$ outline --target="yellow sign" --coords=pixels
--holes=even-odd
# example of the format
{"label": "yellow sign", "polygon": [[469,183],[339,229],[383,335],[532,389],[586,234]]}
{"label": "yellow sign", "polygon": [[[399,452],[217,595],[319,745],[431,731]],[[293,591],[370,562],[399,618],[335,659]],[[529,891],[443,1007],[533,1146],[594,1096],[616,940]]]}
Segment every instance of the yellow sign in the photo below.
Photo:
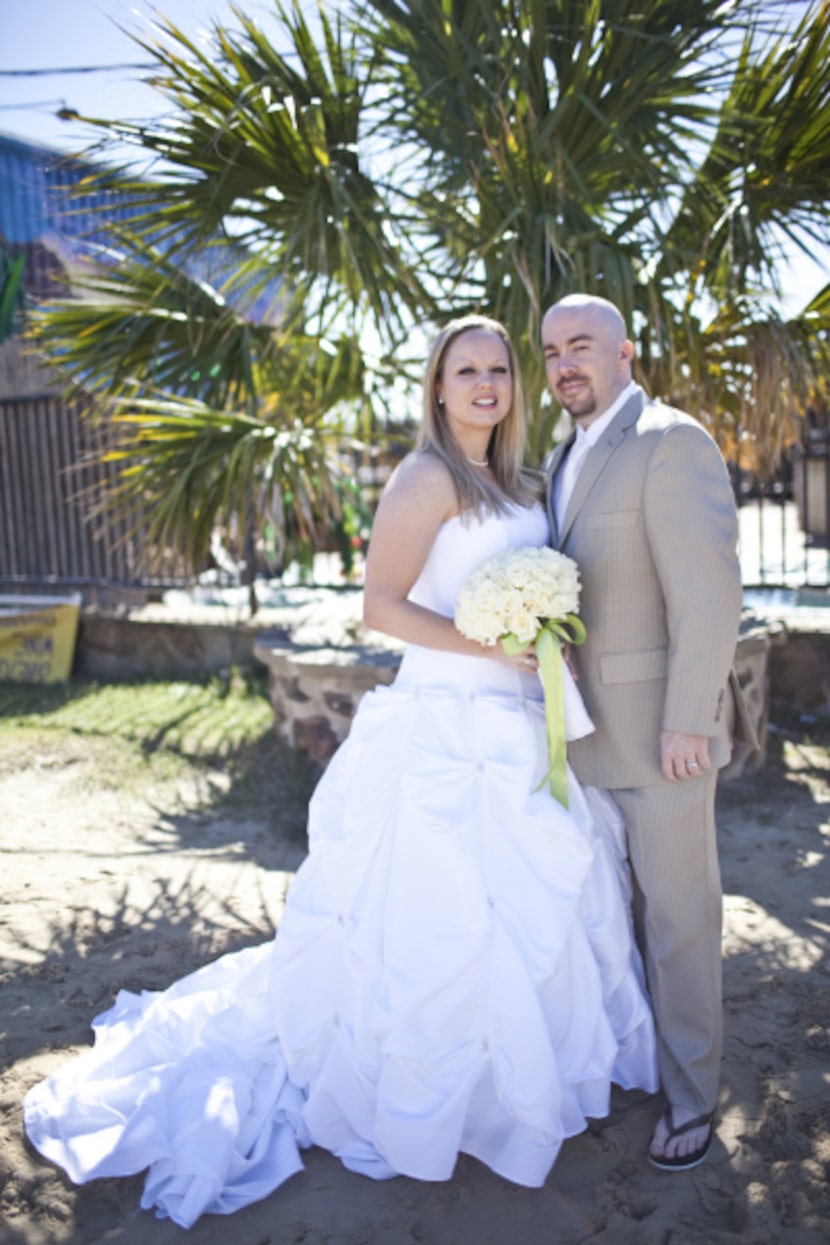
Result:
{"label": "yellow sign", "polygon": [[71,675],[81,603],[80,593],[68,597],[28,596],[0,596],[0,679],[15,682],[50,683],[67,679]]}

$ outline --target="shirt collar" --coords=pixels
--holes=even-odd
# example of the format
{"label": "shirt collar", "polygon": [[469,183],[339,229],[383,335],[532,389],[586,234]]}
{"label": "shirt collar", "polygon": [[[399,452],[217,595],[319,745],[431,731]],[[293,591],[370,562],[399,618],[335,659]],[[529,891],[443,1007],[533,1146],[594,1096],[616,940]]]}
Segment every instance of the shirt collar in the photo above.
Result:
{"label": "shirt collar", "polygon": [[581,425],[577,424],[576,433],[577,443],[585,441],[589,447],[594,446],[615,417],[629,399],[639,390],[639,386],[632,380],[623,389],[609,408],[589,425],[587,429],[583,429]]}

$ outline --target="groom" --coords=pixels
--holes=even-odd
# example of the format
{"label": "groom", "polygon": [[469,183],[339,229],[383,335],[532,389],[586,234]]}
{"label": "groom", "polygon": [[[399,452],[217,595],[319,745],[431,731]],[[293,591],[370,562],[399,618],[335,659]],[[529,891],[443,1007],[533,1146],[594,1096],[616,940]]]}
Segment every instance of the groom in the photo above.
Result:
{"label": "groom", "polygon": [[649,1160],[662,1170],[688,1169],[704,1159],[712,1139],[722,1041],[721,968],[721,891],[714,814],[717,769],[730,759],[731,679],[743,592],[736,553],[737,513],[725,465],[713,440],[696,421],[675,409],[651,401],[632,379],[633,346],[618,308],[601,298],[572,294],[553,305],[543,319],[542,340],[549,389],[574,420],[574,432],[554,450],[547,469],[552,544],[576,560],[582,577],[581,614],[587,630],[587,642],[573,653],[581,692],[596,727],[595,733],[570,745],[569,759],[581,783],[610,789],[626,820],[635,888],[635,918],[656,1019],[660,1076],[667,1104],[650,1141]]}

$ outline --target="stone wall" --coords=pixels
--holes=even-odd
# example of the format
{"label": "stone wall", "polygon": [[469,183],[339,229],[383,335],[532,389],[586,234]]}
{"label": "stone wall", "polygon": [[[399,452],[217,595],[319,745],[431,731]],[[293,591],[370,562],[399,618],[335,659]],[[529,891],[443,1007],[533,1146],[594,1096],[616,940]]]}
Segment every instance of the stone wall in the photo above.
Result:
{"label": "stone wall", "polygon": [[[322,767],[345,737],[360,697],[374,686],[393,682],[403,646],[361,631],[359,619],[354,619],[353,641],[319,647],[303,642],[302,627],[288,637],[265,633],[255,642],[254,653],[269,670],[269,686],[277,733],[284,742],[309,754]],[[724,772],[726,779],[759,769],[765,758],[769,701],[768,657],[775,629],[748,616],[744,620],[736,654],[736,671],[747,709],[759,746],[754,752],[740,751]]]}
{"label": "stone wall", "polygon": [[[84,611],[80,622],[74,668],[74,674],[114,681],[142,678],[185,678],[237,669],[258,669],[254,648],[257,637],[268,624],[256,625],[248,621],[220,622],[196,618],[172,619],[150,607],[127,615]],[[281,634],[287,639],[289,630],[284,629]]]}
{"label": "stone wall", "polygon": [[[184,678],[228,670],[267,667],[277,733],[286,743],[305,752],[323,767],[346,735],[359,700],[368,689],[393,682],[403,645],[364,630],[361,619],[362,598],[359,591],[314,591],[296,603],[262,611],[254,620],[209,606],[175,618],[167,607],[150,606],[121,615],[89,609],[82,613],[74,673],[110,680],[143,677]],[[756,753],[738,758],[724,773],[727,778],[759,768],[764,762],[768,720],[777,703],[804,714],[830,713],[830,610],[814,610],[780,620],[745,614],[736,655],[736,671],[760,746]]]}
{"label": "stone wall", "polygon": [[817,629],[817,625],[806,620],[789,622],[775,638],[770,651],[770,674],[771,700],[773,704],[780,703],[806,714],[830,714],[830,618],[822,630]]}
{"label": "stone wall", "polygon": [[254,654],[267,668],[277,733],[284,742],[309,754],[319,766],[324,766],[345,737],[361,696],[377,685],[393,682],[404,646],[399,642],[367,630],[362,624],[362,592],[332,593],[328,599],[312,603],[292,615],[289,637],[284,637],[279,629],[261,634],[254,645]]}
{"label": "stone wall", "polygon": [[720,779],[728,781],[745,773],[757,772],[763,765],[766,755],[770,698],[769,657],[771,646],[779,632],[774,625],[759,621],[751,613],[744,613],[735,656],[734,668],[748,718],[758,746],[753,751],[739,743],[734,748],[732,761],[720,771]]}
{"label": "stone wall", "polygon": [[300,636],[299,645],[314,648],[353,641],[361,607],[356,590],[341,591],[311,588],[285,589],[284,604],[264,607],[252,618],[246,607],[190,600],[185,592],[172,594],[172,603],[140,603],[129,607],[113,608],[104,603],[82,608],[74,668],[74,674],[116,681],[137,678],[185,678],[231,670],[262,669],[254,651],[257,640],[266,630],[277,643],[287,643],[290,636]]}
{"label": "stone wall", "polygon": [[255,655],[267,666],[269,674],[269,692],[274,710],[276,734],[287,744],[306,753],[321,766],[325,765],[346,736],[359,701],[366,692],[381,684],[390,684],[394,679],[399,664],[400,652],[362,644],[323,649],[305,648],[267,634],[260,637],[255,644]]}

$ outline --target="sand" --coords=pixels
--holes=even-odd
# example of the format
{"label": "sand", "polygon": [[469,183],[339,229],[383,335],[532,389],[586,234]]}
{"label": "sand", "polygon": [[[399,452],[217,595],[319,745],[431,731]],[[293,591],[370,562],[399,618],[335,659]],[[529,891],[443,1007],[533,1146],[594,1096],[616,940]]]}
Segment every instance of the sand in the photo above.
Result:
{"label": "sand", "polygon": [[3,901],[0,910],[0,1022],[3,1062],[0,1084],[0,1242],[5,1245],[77,1242],[83,1245],[229,1245],[406,1245],[570,1245],[594,1240],[616,1245],[814,1245],[830,1240],[830,784],[827,744],[804,745],[796,729],[773,734],[770,759],[761,775],[725,785],[719,798],[722,861],[726,893],[725,968],[726,1043],[717,1140],[707,1162],[690,1174],[664,1174],[649,1168],[643,1157],[660,1102],[643,1094],[615,1094],[612,1114],[566,1144],[544,1189],[516,1188],[464,1156],[446,1184],[423,1184],[403,1177],[380,1185],[347,1172],[325,1152],[309,1151],[306,1170],[264,1201],[231,1217],[205,1216],[189,1233],[138,1209],[141,1177],[75,1187],[27,1146],[21,1131],[20,1099],[31,1084],[90,1041],[89,1020],[109,1005],[119,987],[157,989],[218,954],[269,938],[303,847],[262,814],[230,816],[226,805],[217,813],[188,782],[131,795],[94,784],[95,758],[83,744],[0,763],[0,864]]}

